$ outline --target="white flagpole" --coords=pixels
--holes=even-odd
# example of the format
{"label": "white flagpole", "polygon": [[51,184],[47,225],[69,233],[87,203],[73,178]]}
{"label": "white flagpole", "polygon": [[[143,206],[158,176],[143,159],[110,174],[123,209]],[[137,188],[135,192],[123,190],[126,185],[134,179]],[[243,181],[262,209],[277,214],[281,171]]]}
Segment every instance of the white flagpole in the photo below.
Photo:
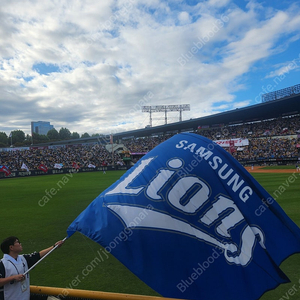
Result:
{"label": "white flagpole", "polygon": [[[46,254],[38,261],[30,268],[26,271],[25,271],[23,275],[25,275],[30,271],[45,258],[57,248],[60,244],[58,244]],[[62,241],[64,242],[67,238],[66,236]]]}

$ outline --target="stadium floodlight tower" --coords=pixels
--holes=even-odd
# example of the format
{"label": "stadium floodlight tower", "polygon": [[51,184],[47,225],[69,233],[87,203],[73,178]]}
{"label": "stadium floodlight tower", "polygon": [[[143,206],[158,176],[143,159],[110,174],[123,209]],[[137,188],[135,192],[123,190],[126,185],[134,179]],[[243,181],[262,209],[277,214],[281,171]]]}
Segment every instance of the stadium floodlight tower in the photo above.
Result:
{"label": "stadium floodlight tower", "polygon": [[167,124],[167,112],[174,111],[178,111],[180,112],[179,117],[179,121],[182,121],[182,111],[190,111],[190,104],[183,104],[179,105],[164,105],[146,106],[142,106],[142,112],[149,112],[150,118],[150,127],[152,127],[152,113],[155,112],[165,112],[165,124]]}

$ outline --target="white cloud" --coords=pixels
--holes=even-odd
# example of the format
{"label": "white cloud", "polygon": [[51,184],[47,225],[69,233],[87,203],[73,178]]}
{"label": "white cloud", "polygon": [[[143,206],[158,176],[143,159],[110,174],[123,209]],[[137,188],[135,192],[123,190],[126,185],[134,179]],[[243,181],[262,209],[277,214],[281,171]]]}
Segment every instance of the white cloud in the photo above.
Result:
{"label": "white cloud", "polygon": [[229,0],[209,0],[208,3],[210,6],[217,7],[221,7],[226,5],[231,1]]}
{"label": "white cloud", "polygon": [[[7,0],[3,3],[0,18],[0,102],[2,117],[0,124],[0,131],[21,129],[29,134],[31,121],[50,121],[58,129],[66,127],[73,131],[95,133],[104,133],[142,128],[149,123],[147,114],[141,112],[141,105],[170,104],[191,104],[192,111],[183,115],[187,118],[194,118],[216,111],[215,103],[225,102],[231,107],[250,104],[239,100],[239,104],[231,104],[237,101],[233,93],[246,87],[239,82],[240,77],[248,73],[255,64],[273,54],[285,35],[289,35],[290,44],[296,42],[300,26],[299,9],[296,5],[283,11],[268,9],[268,17],[264,16],[262,8],[252,2],[244,10],[228,0],[214,0],[199,3],[193,7],[183,2],[137,1],[126,0],[117,2],[113,1],[44,1],[40,2]],[[32,69],[36,63],[53,64],[60,68],[60,72],[55,72],[45,75]],[[163,119],[156,122],[165,123]]]}
{"label": "white cloud", "polygon": [[299,58],[295,58],[294,60],[287,62],[282,65],[282,64],[274,71],[270,72],[266,77],[267,78],[280,77],[284,78],[285,76],[285,74],[289,74],[290,72],[295,71],[300,69],[300,55]]}
{"label": "white cloud", "polygon": [[233,108],[240,108],[247,107],[251,102],[251,100],[246,100],[239,102],[235,102],[233,106]]}
{"label": "white cloud", "polygon": [[185,11],[181,12],[180,12],[178,16],[179,22],[180,20],[180,24],[188,24],[192,21],[191,20],[189,13]]}

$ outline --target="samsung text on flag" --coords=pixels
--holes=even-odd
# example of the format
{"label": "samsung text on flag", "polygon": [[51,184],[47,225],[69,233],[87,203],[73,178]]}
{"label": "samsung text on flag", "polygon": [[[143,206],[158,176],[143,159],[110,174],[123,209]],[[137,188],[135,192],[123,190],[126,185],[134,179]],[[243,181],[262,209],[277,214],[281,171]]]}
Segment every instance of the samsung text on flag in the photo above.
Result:
{"label": "samsung text on flag", "polygon": [[239,178],[241,177],[232,169],[228,165],[228,164],[223,162],[222,158],[216,155],[211,151],[203,147],[202,146],[198,148],[196,143],[190,143],[186,140],[181,140],[175,147],[178,149],[182,149],[191,152],[207,161],[209,165],[213,170],[218,170],[217,174],[219,178],[225,181],[227,185],[231,188],[234,193],[238,193],[239,198],[245,203],[253,193],[253,191],[251,187],[245,184],[244,180]]}

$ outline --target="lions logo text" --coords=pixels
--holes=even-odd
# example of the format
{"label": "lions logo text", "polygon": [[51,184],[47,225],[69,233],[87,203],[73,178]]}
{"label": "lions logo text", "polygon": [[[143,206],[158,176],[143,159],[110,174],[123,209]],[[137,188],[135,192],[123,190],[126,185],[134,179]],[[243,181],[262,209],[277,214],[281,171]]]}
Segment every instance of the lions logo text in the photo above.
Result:
{"label": "lions logo text", "polygon": [[[251,261],[253,250],[258,240],[264,249],[264,236],[262,231],[255,225],[249,226],[238,208],[233,201],[229,197],[219,194],[209,208],[202,212],[201,210],[210,199],[211,187],[203,180],[194,175],[190,174],[183,177],[179,176],[177,180],[171,180],[180,170],[183,164],[182,160],[178,158],[173,158],[168,161],[165,169],[160,169],[156,175],[149,182],[142,186],[134,187],[132,183],[137,178],[145,172],[146,167],[151,165],[155,161],[156,157],[151,157],[141,161],[131,174],[121,181],[112,189],[102,195],[106,197],[107,207],[119,216],[127,227],[130,228],[131,221],[139,214],[145,212],[145,207],[119,204],[109,203],[109,196],[124,195],[136,197],[141,193],[145,193],[146,197],[154,202],[159,201],[165,201],[173,208],[182,213],[182,218],[177,218],[169,213],[165,213],[154,209],[147,209],[147,218],[144,218],[138,226],[139,228],[158,229],[176,233],[180,233],[210,244],[224,250],[225,259],[230,263],[245,266]],[[194,214],[199,214],[199,224],[202,224],[201,229],[183,220],[185,215]],[[232,242],[231,237],[231,230],[244,222],[245,225],[240,233],[240,240],[236,243]],[[214,236],[202,229],[208,226],[215,226],[216,235]],[[243,187],[239,184],[243,198],[246,198],[245,193],[250,191],[247,186]],[[166,185],[170,185],[166,193],[162,195],[161,191]],[[212,167],[215,166],[218,160],[214,159]],[[231,242],[223,242],[224,239]],[[210,157],[206,154],[205,159]],[[185,146],[188,150],[192,149]],[[186,144],[182,143],[182,147]]]}

